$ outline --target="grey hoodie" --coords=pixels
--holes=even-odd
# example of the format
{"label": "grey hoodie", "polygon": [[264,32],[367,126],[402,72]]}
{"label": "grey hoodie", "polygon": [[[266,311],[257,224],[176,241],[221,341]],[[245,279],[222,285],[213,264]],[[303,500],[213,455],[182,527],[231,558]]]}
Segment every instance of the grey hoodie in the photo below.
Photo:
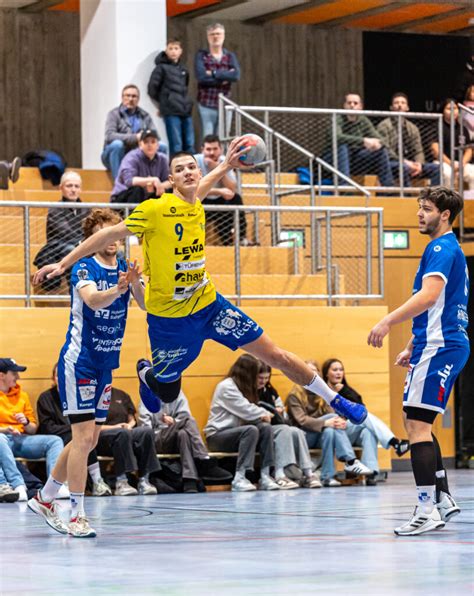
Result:
{"label": "grey hoodie", "polygon": [[138,424],[141,426],[147,426],[153,428],[156,434],[169,427],[163,421],[163,416],[166,415],[173,417],[175,419],[186,416],[191,417],[191,413],[188,401],[182,390],[174,402],[166,403],[162,403],[162,409],[157,413],[153,414],[147,410],[141,401],[140,402],[138,410]]}

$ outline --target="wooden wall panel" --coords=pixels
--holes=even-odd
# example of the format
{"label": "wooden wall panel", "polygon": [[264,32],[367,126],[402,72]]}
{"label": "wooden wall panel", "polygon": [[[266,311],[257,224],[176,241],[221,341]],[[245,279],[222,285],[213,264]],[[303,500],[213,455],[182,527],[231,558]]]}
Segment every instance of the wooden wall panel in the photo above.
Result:
{"label": "wooden wall panel", "polygon": [[56,150],[63,154],[71,167],[81,166],[80,54],[79,17],[77,13],[56,12],[24,13],[14,10],[0,9],[0,129],[0,159],[10,159],[16,155],[22,155],[29,150],[39,148]]}

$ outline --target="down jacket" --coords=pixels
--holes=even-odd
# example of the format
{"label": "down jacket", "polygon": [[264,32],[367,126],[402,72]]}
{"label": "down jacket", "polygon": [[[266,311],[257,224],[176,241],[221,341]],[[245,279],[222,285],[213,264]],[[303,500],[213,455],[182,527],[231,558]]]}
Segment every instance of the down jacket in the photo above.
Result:
{"label": "down jacket", "polygon": [[170,60],[163,50],[155,59],[155,67],[151,75],[148,85],[148,93],[151,98],[158,102],[161,116],[190,116],[193,102],[188,95],[189,73],[185,66],[179,61],[176,63]]}

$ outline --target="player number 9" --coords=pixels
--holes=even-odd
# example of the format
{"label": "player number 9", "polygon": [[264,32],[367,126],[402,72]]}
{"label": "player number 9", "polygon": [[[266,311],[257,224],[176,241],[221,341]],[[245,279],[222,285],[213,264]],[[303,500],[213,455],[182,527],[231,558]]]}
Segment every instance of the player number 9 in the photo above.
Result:
{"label": "player number 9", "polygon": [[180,241],[182,240],[183,232],[183,228],[182,224],[177,223],[175,227],[175,232],[178,237],[179,242]]}

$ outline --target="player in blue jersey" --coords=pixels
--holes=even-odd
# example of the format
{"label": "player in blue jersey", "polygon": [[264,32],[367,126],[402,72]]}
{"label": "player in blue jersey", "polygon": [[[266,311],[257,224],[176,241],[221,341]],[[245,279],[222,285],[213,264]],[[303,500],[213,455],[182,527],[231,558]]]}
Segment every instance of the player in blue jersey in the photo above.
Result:
{"label": "player in blue jersey", "polygon": [[[58,532],[78,537],[91,537],[97,534],[90,526],[84,511],[84,493],[87,475],[87,460],[89,453],[96,445],[100,431],[100,426],[106,420],[111,394],[112,370],[119,368],[119,357],[126,323],[130,293],[132,293],[140,307],[144,309],[144,286],[137,264],[128,264],[117,256],[119,242],[113,242],[90,257],[82,258],[73,266],[71,276],[71,315],[65,343],[61,350],[58,365],[58,387],[64,414],[68,416],[72,427],[72,440],[64,449],[44,487],[27,503],[30,509],[43,516],[48,524]],[[115,225],[122,220],[117,213],[109,209],[94,209],[83,222],[84,237],[89,237],[100,229]],[[59,489],[67,479],[71,496],[71,518],[67,526],[58,516],[54,501]]]}
{"label": "player in blue jersey", "polygon": [[394,530],[397,535],[404,536],[416,535],[441,528],[460,510],[449,492],[447,478],[438,441],[432,432],[432,425],[437,415],[444,413],[449,395],[456,379],[469,358],[469,342],[466,330],[468,323],[467,307],[469,288],[469,281],[466,260],[452,229],[453,222],[463,207],[463,198],[456,192],[444,187],[422,189],[420,194],[418,216],[420,233],[428,235],[431,239],[424,251],[415,279],[412,298],[382,319],[371,331],[367,342],[374,347],[381,347],[383,340],[393,325],[413,318],[412,335],[406,347],[396,358],[396,364],[408,368],[403,397],[405,424],[411,446],[411,460],[418,493],[418,504],[410,521]]}

